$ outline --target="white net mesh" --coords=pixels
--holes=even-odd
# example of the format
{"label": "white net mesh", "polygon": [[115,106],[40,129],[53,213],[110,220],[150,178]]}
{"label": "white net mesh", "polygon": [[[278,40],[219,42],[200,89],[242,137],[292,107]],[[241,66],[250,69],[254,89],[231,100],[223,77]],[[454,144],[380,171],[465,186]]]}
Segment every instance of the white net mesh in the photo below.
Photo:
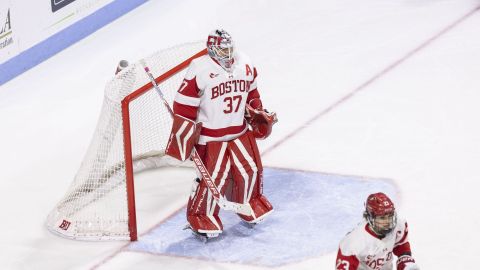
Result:
{"label": "white net mesh", "polygon": [[[121,102],[127,96],[149,82],[148,77],[141,64],[137,62],[119,73],[106,86],[103,106],[96,130],[86,155],[66,195],[56,206],[48,216],[46,224],[49,230],[69,238],[88,240],[130,240],[126,179],[123,126]],[[129,108],[130,129],[134,172],[167,165],[180,165],[165,157],[164,153],[172,122],[170,115],[154,89],[150,89],[130,103]],[[154,77],[159,76],[200,51],[204,48],[204,43],[198,42],[178,46],[158,52],[144,59]],[[176,91],[180,85],[186,70],[183,69],[159,84],[166,99],[171,105]]]}

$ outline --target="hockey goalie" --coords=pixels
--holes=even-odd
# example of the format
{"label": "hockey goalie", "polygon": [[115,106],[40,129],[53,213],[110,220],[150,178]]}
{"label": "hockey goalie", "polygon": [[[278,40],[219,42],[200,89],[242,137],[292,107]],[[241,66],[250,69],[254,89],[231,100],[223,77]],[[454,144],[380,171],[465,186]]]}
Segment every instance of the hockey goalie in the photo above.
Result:
{"label": "hockey goalie", "polygon": [[[236,213],[242,220],[250,224],[255,224],[263,220],[273,211],[273,207],[263,193],[262,164],[256,140],[266,138],[270,135],[273,124],[277,121],[276,114],[264,111],[257,86],[257,69],[246,55],[236,50],[231,36],[224,30],[218,29],[210,33],[206,43],[208,54],[192,61],[174,100],[173,108],[174,120],[166,154],[182,161],[188,159],[195,148],[221,194],[231,201],[242,204],[249,204],[252,210],[250,215]],[[216,237],[224,230],[219,214],[219,206],[200,174],[194,181],[187,207],[187,216],[188,226],[195,234],[207,237]]]}

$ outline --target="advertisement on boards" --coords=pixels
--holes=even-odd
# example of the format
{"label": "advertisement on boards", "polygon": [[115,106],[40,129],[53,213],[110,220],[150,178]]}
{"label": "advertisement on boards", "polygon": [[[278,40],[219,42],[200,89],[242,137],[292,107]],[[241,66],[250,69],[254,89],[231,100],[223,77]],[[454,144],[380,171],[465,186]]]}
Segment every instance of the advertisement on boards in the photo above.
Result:
{"label": "advertisement on boards", "polygon": [[65,6],[75,1],[76,0],[51,0],[51,4],[52,12],[55,12]]}
{"label": "advertisement on boards", "polygon": [[0,6],[0,63],[9,58],[17,54],[18,52],[18,47],[16,43],[15,36],[16,32],[14,27],[15,23],[12,19],[12,13],[10,5],[10,1],[6,1],[6,3],[1,3]]}
{"label": "advertisement on boards", "polygon": [[61,51],[80,40],[93,33],[100,28],[126,13],[147,2],[149,0],[66,0],[34,1],[0,0],[0,86],[22,73]]}
{"label": "advertisement on boards", "polygon": [[114,0],[61,0],[39,1],[11,1],[1,1],[0,8],[0,64],[55,34],[72,25],[113,1]]}

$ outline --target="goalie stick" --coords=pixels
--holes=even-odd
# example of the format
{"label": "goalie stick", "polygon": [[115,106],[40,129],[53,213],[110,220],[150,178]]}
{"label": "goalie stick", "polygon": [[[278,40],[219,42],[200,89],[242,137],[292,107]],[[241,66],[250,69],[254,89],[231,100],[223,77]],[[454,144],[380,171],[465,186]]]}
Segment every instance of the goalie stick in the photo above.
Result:
{"label": "goalie stick", "polygon": [[[200,173],[202,175],[202,179],[206,184],[212,195],[217,203],[222,209],[236,212],[245,215],[253,215],[253,210],[249,203],[243,204],[237,203],[229,201],[221,194],[217,186],[212,179],[208,171],[195,148],[192,149],[191,157],[197,169]],[[169,112],[172,119],[174,114],[170,106],[166,100],[161,90],[150,71],[144,59],[140,61],[153,86],[160,97],[164,105]]]}

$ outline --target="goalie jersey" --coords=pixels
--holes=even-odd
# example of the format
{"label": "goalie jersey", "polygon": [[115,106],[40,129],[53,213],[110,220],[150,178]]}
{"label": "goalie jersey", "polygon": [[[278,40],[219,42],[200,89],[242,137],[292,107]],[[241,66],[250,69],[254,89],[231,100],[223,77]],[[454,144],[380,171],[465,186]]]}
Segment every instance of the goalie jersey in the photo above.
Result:
{"label": "goalie jersey", "polygon": [[183,81],[175,97],[173,107],[174,113],[203,124],[200,133],[199,144],[205,144],[210,141],[228,141],[237,138],[247,131],[248,127],[244,117],[246,104],[252,100],[260,98],[256,84],[257,71],[247,56],[240,52],[235,52],[232,69],[229,73],[219,65],[210,56],[206,55],[193,60],[190,65]]}
{"label": "goalie jersey", "polygon": [[405,220],[399,219],[394,230],[381,239],[370,229],[367,222],[363,222],[356,228],[344,237],[340,244],[337,255],[336,266],[335,270],[393,270],[393,255],[400,256],[406,252],[410,252],[410,245],[408,241],[408,226]]}

